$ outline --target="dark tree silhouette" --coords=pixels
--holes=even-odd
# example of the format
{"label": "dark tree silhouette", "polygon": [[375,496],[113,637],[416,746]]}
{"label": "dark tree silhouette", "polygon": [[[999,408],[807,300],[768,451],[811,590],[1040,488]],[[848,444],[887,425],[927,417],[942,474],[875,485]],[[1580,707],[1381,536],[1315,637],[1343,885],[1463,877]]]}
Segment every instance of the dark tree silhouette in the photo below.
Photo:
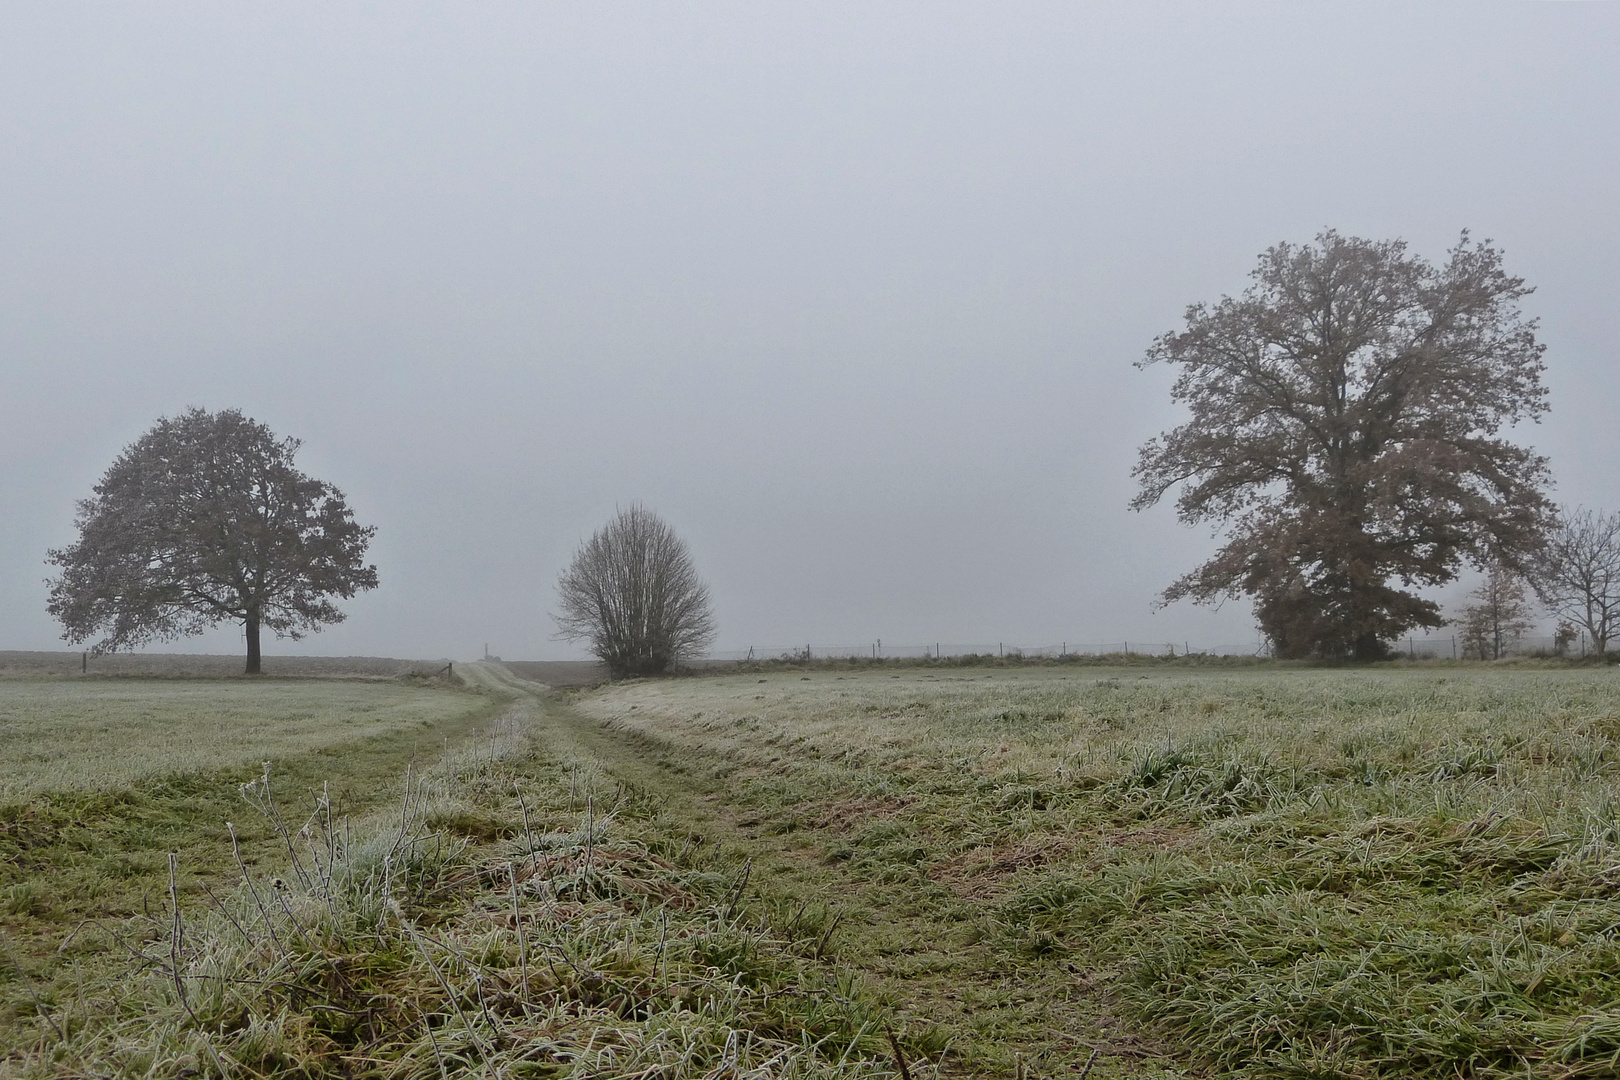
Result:
{"label": "dark tree silhouette", "polygon": [[1163,599],[1211,602],[1247,594],[1278,655],[1377,658],[1407,629],[1445,624],[1437,605],[1409,590],[1451,581],[1466,563],[1522,569],[1548,527],[1546,459],[1501,437],[1503,428],[1545,412],[1542,354],[1534,320],[1521,316],[1518,302],[1532,290],[1504,272],[1499,251],[1464,237],[1439,267],[1407,254],[1404,243],[1361,240],[1328,231],[1303,247],[1280,243],[1263,254],[1244,294],[1186,310],[1186,329],[1159,337],[1139,366],[1163,362],[1179,369],[1171,397],[1192,413],[1187,423],[1143,445],[1134,474],[1141,486],[1132,507],[1150,507],[1178,484],[1177,515],[1186,524],[1208,523],[1226,531],[1226,544],[1212,559],[1166,588]]}
{"label": "dark tree silhouette", "polygon": [[657,674],[699,654],[713,639],[715,629],[708,592],[696,571],[687,546],[657,514],[637,504],[623,510],[579,548],[558,584],[559,612],[554,616],[563,639],[589,641],[592,653],[605,663],[614,677]]}
{"label": "dark tree silhouette", "polygon": [[340,490],[297,471],[292,462],[300,442],[282,438],[234,409],[213,413],[195,409],[163,420],[121,454],[77,511],[78,543],[49,553],[49,562],[61,568],[61,576],[49,582],[49,611],[63,623],[65,639],[79,643],[102,632],[93,650],[99,653],[192,635],[228,619],[242,623],[247,641],[246,673],[261,672],[260,627],[294,639],[346,617],[329,598],[348,598],[377,584],[376,568],[361,563],[374,529],[356,524]]}

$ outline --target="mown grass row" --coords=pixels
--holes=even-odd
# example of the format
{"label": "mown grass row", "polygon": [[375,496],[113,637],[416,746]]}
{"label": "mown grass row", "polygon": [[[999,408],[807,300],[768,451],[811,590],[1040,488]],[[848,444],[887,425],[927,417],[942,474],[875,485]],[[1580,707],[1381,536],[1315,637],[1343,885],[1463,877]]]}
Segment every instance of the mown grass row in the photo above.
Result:
{"label": "mown grass row", "polygon": [[[736,789],[768,829],[800,834],[844,873],[939,919],[967,926],[953,947],[979,951],[1051,1000],[1074,988],[1127,1018],[1137,1042],[1091,1032],[1124,1073],[1144,1061],[1144,1036],[1186,1067],[1240,1076],[1576,1077],[1620,1074],[1620,689],[1608,672],[1459,677],[1455,672],[1236,677],[1151,681],[1135,678],[925,686],[914,680],[837,680],[815,695],[795,683],[718,685],[706,701],[672,687],[673,708],[621,689],[616,722],[720,747],[750,784]],[[1029,1005],[996,1035],[1037,1042],[1044,1013]],[[947,1022],[959,1048],[970,1050],[980,1012]]]}
{"label": "mown grass row", "polygon": [[396,806],[359,822],[344,821],[324,799],[293,813],[268,773],[241,788],[242,812],[260,815],[282,846],[282,856],[268,872],[241,865],[238,886],[200,911],[178,904],[178,888],[154,911],[82,927],[65,946],[95,956],[110,947],[126,957],[110,978],[62,979],[33,993],[4,1069],[12,1075],[276,1076],[885,1077],[942,1049],[923,1032],[891,1031],[888,1007],[859,980],[825,961],[831,920],[825,905],[769,913],[751,899],[749,868],[664,825],[652,800],[626,785],[603,787],[528,756],[527,741],[509,732],[503,745],[487,746],[406,782]]}

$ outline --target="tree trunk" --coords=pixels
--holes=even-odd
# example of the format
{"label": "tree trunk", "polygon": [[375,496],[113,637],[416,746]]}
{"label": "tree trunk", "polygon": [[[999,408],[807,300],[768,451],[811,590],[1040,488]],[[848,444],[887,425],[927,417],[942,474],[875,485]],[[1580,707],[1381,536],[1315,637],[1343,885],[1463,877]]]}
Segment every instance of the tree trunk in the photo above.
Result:
{"label": "tree trunk", "polygon": [[246,675],[261,675],[260,620],[258,610],[249,610],[244,619],[244,626],[247,645]]}
{"label": "tree trunk", "polygon": [[1359,661],[1375,661],[1388,659],[1390,651],[1386,642],[1376,634],[1362,634],[1356,638],[1352,646],[1352,659]]}

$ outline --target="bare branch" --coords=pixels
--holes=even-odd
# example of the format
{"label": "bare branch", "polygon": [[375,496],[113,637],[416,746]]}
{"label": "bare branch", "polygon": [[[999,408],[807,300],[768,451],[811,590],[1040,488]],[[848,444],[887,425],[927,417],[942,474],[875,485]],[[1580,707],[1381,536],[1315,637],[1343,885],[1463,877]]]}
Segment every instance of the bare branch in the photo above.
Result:
{"label": "bare branch", "polygon": [[707,588],[698,576],[687,547],[661,518],[640,504],[632,504],[583,544],[558,582],[559,609],[554,618],[564,639],[589,641],[592,652],[606,664],[615,677],[660,673],[700,655],[713,639],[715,630]]}
{"label": "bare branch", "polygon": [[1579,508],[1564,511],[1534,567],[1532,582],[1540,599],[1555,615],[1588,632],[1596,654],[1602,656],[1620,628],[1620,513],[1604,514],[1590,509]]}

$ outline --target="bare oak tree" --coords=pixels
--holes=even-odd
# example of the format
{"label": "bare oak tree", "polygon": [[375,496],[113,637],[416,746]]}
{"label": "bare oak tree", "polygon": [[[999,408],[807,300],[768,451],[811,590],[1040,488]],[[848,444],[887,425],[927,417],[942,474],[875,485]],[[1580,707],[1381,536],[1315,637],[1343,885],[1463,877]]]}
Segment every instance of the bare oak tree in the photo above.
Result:
{"label": "bare oak tree", "polygon": [[618,677],[661,673],[700,654],[713,639],[715,629],[708,592],[698,575],[686,545],[659,516],[636,503],[620,513],[579,548],[558,583],[559,612],[554,616],[563,639],[589,641],[591,651]]}
{"label": "bare oak tree", "polygon": [[292,462],[300,441],[281,437],[234,409],[214,413],[194,409],[162,421],[123,452],[77,509],[78,543],[49,553],[49,562],[61,568],[61,576],[49,582],[48,610],[63,623],[65,639],[78,643],[103,632],[93,650],[99,653],[192,635],[226,620],[241,622],[245,630],[248,675],[261,672],[261,627],[294,639],[345,618],[330,598],[348,598],[377,584],[376,567],[361,563],[374,529],[356,524],[340,490],[297,471]]}
{"label": "bare oak tree", "polygon": [[1171,397],[1192,413],[1185,424],[1143,445],[1134,473],[1141,487],[1131,506],[1146,509],[1179,484],[1178,516],[1186,524],[1210,523],[1226,532],[1226,543],[1212,559],[1167,587],[1162,599],[1213,602],[1248,594],[1278,655],[1371,658],[1385,656],[1388,641],[1415,627],[1444,625],[1438,606],[1410,590],[1452,581],[1466,562],[1481,566],[1500,558],[1517,569],[1539,544],[1550,510],[1543,492],[1551,477],[1545,459],[1502,437],[1503,428],[1546,411],[1541,347],[1518,302],[1532,290],[1504,272],[1498,250],[1463,238],[1440,267],[1407,254],[1404,243],[1358,240],[1328,231],[1308,245],[1279,244],[1263,254],[1243,295],[1187,308],[1185,329],[1159,337],[1138,366],[1165,363],[1179,369]]}
{"label": "bare oak tree", "polygon": [[1532,582],[1540,599],[1554,614],[1587,631],[1597,655],[1606,655],[1608,645],[1620,628],[1620,513],[1602,514],[1587,508],[1562,513],[1535,567]]}

